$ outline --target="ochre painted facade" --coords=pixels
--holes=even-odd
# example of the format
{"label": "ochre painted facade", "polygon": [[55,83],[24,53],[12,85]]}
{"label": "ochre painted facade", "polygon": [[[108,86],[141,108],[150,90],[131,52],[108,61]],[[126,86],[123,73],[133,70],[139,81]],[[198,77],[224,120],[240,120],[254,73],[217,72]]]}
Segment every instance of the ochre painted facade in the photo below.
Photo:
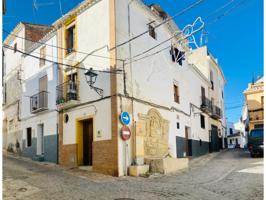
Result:
{"label": "ochre painted facade", "polygon": [[263,127],[264,123],[264,84],[263,79],[260,79],[260,80],[254,83],[249,84],[248,88],[246,89],[244,93],[246,102],[248,108],[249,124],[249,130],[251,130],[255,128],[259,128]]}

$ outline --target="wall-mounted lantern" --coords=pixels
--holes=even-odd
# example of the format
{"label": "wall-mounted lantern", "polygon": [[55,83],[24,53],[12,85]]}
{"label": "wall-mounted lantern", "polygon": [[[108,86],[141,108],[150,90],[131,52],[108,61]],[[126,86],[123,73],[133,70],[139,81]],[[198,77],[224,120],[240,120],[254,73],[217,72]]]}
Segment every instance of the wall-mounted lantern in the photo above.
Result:
{"label": "wall-mounted lantern", "polygon": [[85,72],[84,75],[85,75],[86,81],[91,88],[92,89],[94,89],[102,98],[103,96],[103,89],[95,87],[96,86],[93,86],[95,83],[97,79],[98,74],[94,72],[92,68],[91,68]]}

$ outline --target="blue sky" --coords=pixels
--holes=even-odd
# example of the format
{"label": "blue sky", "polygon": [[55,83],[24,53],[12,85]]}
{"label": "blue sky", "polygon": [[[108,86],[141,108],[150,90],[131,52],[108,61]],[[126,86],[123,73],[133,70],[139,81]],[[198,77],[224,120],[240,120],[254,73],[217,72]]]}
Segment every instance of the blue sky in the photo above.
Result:
{"label": "blue sky", "polygon": [[[253,73],[255,77],[263,74],[263,0],[247,0],[229,14],[210,26],[206,27],[207,36],[208,40],[207,44],[211,53],[217,58],[226,78],[227,84],[225,88],[225,101],[226,113],[228,120],[234,122],[238,120],[240,116],[241,110],[240,106],[244,104],[244,99],[242,93],[252,79]],[[36,0],[40,5],[37,11],[33,12],[32,0],[15,0],[11,1],[7,1],[7,12],[3,19],[3,28],[8,31],[12,30],[19,21],[46,24],[50,24],[61,16],[59,4],[59,0]],[[224,13],[226,10],[242,1],[240,0],[205,0],[203,3],[175,19],[177,25],[181,28],[187,24],[193,22],[196,17],[200,16],[204,17],[228,2],[233,2],[229,6],[213,15],[207,22],[211,21],[216,17]],[[197,0],[145,0],[146,4],[156,3],[160,4],[163,9],[171,16],[175,14]],[[77,5],[82,0],[61,0],[63,13],[65,13],[70,9]],[[5,32],[2,37],[6,37]]]}

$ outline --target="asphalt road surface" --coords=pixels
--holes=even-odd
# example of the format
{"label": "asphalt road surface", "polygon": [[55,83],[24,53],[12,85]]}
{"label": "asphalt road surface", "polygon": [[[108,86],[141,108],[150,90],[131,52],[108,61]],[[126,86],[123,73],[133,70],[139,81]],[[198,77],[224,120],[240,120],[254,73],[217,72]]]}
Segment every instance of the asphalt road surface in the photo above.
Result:
{"label": "asphalt road surface", "polygon": [[172,175],[153,175],[148,178],[138,177],[139,178],[129,177],[112,177],[94,173],[78,169],[64,170],[57,166],[43,163],[41,164],[10,155],[5,155],[3,159],[3,187],[4,199],[9,200],[13,199],[54,200],[66,200],[70,199],[81,200],[89,199],[112,200],[124,200],[129,199],[142,200],[152,199],[199,200],[238,200],[259,200],[263,199],[263,158],[250,158],[248,152],[241,150],[228,150],[216,154],[212,154],[195,159],[190,162],[190,168],[184,172]]}

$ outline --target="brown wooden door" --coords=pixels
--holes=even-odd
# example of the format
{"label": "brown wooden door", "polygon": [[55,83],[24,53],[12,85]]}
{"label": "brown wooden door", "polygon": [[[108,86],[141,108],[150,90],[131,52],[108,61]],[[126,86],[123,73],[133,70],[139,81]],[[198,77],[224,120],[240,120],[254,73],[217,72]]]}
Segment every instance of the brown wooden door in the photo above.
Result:
{"label": "brown wooden door", "polygon": [[89,120],[85,120],[83,123],[83,164],[91,166],[92,164],[92,151],[93,133],[93,120],[91,119]]}

